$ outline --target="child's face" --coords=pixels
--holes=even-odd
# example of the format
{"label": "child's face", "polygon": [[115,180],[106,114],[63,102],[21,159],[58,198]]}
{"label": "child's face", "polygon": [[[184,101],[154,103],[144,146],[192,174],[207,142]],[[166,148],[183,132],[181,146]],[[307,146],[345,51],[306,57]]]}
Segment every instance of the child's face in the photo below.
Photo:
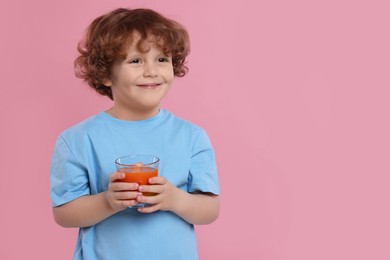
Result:
{"label": "child's face", "polygon": [[160,102],[169,90],[174,78],[173,66],[171,57],[167,56],[154,44],[153,40],[147,40],[143,43],[148,51],[144,53],[138,50],[136,46],[139,36],[135,32],[133,44],[127,49],[127,56],[125,60],[115,63],[112,69],[111,78],[104,82],[106,86],[111,87],[112,91],[115,109],[122,114],[127,114],[139,111],[143,113],[154,113],[158,111]]}

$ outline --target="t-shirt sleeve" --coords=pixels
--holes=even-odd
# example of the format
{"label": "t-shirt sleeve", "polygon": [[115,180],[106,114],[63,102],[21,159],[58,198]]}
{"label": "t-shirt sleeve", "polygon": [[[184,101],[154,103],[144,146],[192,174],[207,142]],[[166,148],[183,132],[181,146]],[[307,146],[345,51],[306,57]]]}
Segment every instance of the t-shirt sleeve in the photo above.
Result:
{"label": "t-shirt sleeve", "polygon": [[86,168],[81,165],[69,147],[64,139],[60,136],[56,141],[54,150],[51,161],[50,172],[50,196],[53,207],[59,206],[75,199],[81,196],[90,194],[90,191],[87,172]]}
{"label": "t-shirt sleeve", "polygon": [[211,143],[205,131],[203,129],[196,132],[194,139],[193,145],[192,156],[190,164],[189,183],[188,192],[194,192],[198,191],[205,192],[209,192],[219,196],[220,191],[219,186],[215,156]]}

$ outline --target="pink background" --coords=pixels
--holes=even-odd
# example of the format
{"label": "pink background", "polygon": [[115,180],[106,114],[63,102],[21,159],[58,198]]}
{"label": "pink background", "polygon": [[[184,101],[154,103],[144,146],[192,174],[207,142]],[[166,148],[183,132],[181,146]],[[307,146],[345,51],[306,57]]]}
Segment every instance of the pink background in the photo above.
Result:
{"label": "pink background", "polygon": [[2,0],[0,4],[1,109],[0,134],[0,259],[71,259],[78,230],[58,227],[52,218],[49,194],[49,163],[55,139],[62,130],[111,106],[110,100],[97,95],[73,75],[73,63],[76,53],[75,47],[87,25],[97,16],[118,7],[143,7],[152,8],[184,24],[191,34],[192,50],[189,60],[190,73],[184,78],[178,79],[163,105],[174,113],[204,127],[212,139],[217,154],[222,194],[222,204],[220,218],[211,225],[197,227],[201,259],[265,259],[269,260],[390,259],[390,187],[390,76],[389,4],[387,0],[354,1],[342,0],[313,1],[309,0],[243,1],[204,0],[200,1],[128,1],[112,0],[56,1],[42,0],[30,1]]}

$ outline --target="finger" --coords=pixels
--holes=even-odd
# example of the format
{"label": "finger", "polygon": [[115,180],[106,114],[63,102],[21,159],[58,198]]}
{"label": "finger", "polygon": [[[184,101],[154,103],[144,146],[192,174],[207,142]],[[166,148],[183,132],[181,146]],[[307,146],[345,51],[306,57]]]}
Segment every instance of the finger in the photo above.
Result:
{"label": "finger", "polygon": [[125,178],[125,173],[121,172],[115,172],[111,174],[109,178],[110,182],[112,182],[120,180]]}
{"label": "finger", "polygon": [[114,182],[109,184],[109,189],[115,191],[122,191],[133,190],[137,190],[139,187],[138,183],[134,183],[118,182]]}
{"label": "finger", "polygon": [[124,191],[120,192],[115,192],[114,197],[117,200],[128,200],[132,199],[135,200],[140,194],[139,192],[135,192],[129,191],[130,192]]}
{"label": "finger", "polygon": [[160,184],[162,185],[166,183],[166,179],[165,178],[161,176],[159,176],[155,177],[149,178],[149,183],[152,184]]}
{"label": "finger", "polygon": [[125,208],[127,207],[136,205],[138,202],[135,200],[118,200],[116,204],[119,205],[117,206],[121,208]]}
{"label": "finger", "polygon": [[159,204],[155,204],[155,205],[144,207],[138,209],[138,212],[143,213],[151,213],[156,211],[159,210],[160,206],[159,208]]}
{"label": "finger", "polygon": [[143,185],[139,186],[138,190],[143,193],[148,192],[160,194],[161,193],[164,191],[164,186],[162,185]]}
{"label": "finger", "polygon": [[162,199],[161,198],[162,196],[160,194],[152,196],[146,196],[141,193],[137,195],[136,199],[139,203],[156,204],[160,203]]}

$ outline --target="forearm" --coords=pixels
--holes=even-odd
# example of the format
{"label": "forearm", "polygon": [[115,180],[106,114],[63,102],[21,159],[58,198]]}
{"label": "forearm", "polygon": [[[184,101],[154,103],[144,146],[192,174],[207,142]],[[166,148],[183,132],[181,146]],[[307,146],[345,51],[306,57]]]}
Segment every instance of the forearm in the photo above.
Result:
{"label": "forearm", "polygon": [[205,224],[209,224],[216,220],[218,216],[219,212],[219,196],[211,194],[195,193],[188,193],[182,190],[178,190],[177,202],[175,207],[174,212],[189,223],[198,225]]}
{"label": "forearm", "polygon": [[107,201],[105,197],[105,192],[94,195],[88,195],[80,197],[68,203],[62,205],[58,207],[53,207],[53,214],[56,222],[60,225],[64,227],[86,227],[91,226],[99,222],[116,213],[110,206]]}

